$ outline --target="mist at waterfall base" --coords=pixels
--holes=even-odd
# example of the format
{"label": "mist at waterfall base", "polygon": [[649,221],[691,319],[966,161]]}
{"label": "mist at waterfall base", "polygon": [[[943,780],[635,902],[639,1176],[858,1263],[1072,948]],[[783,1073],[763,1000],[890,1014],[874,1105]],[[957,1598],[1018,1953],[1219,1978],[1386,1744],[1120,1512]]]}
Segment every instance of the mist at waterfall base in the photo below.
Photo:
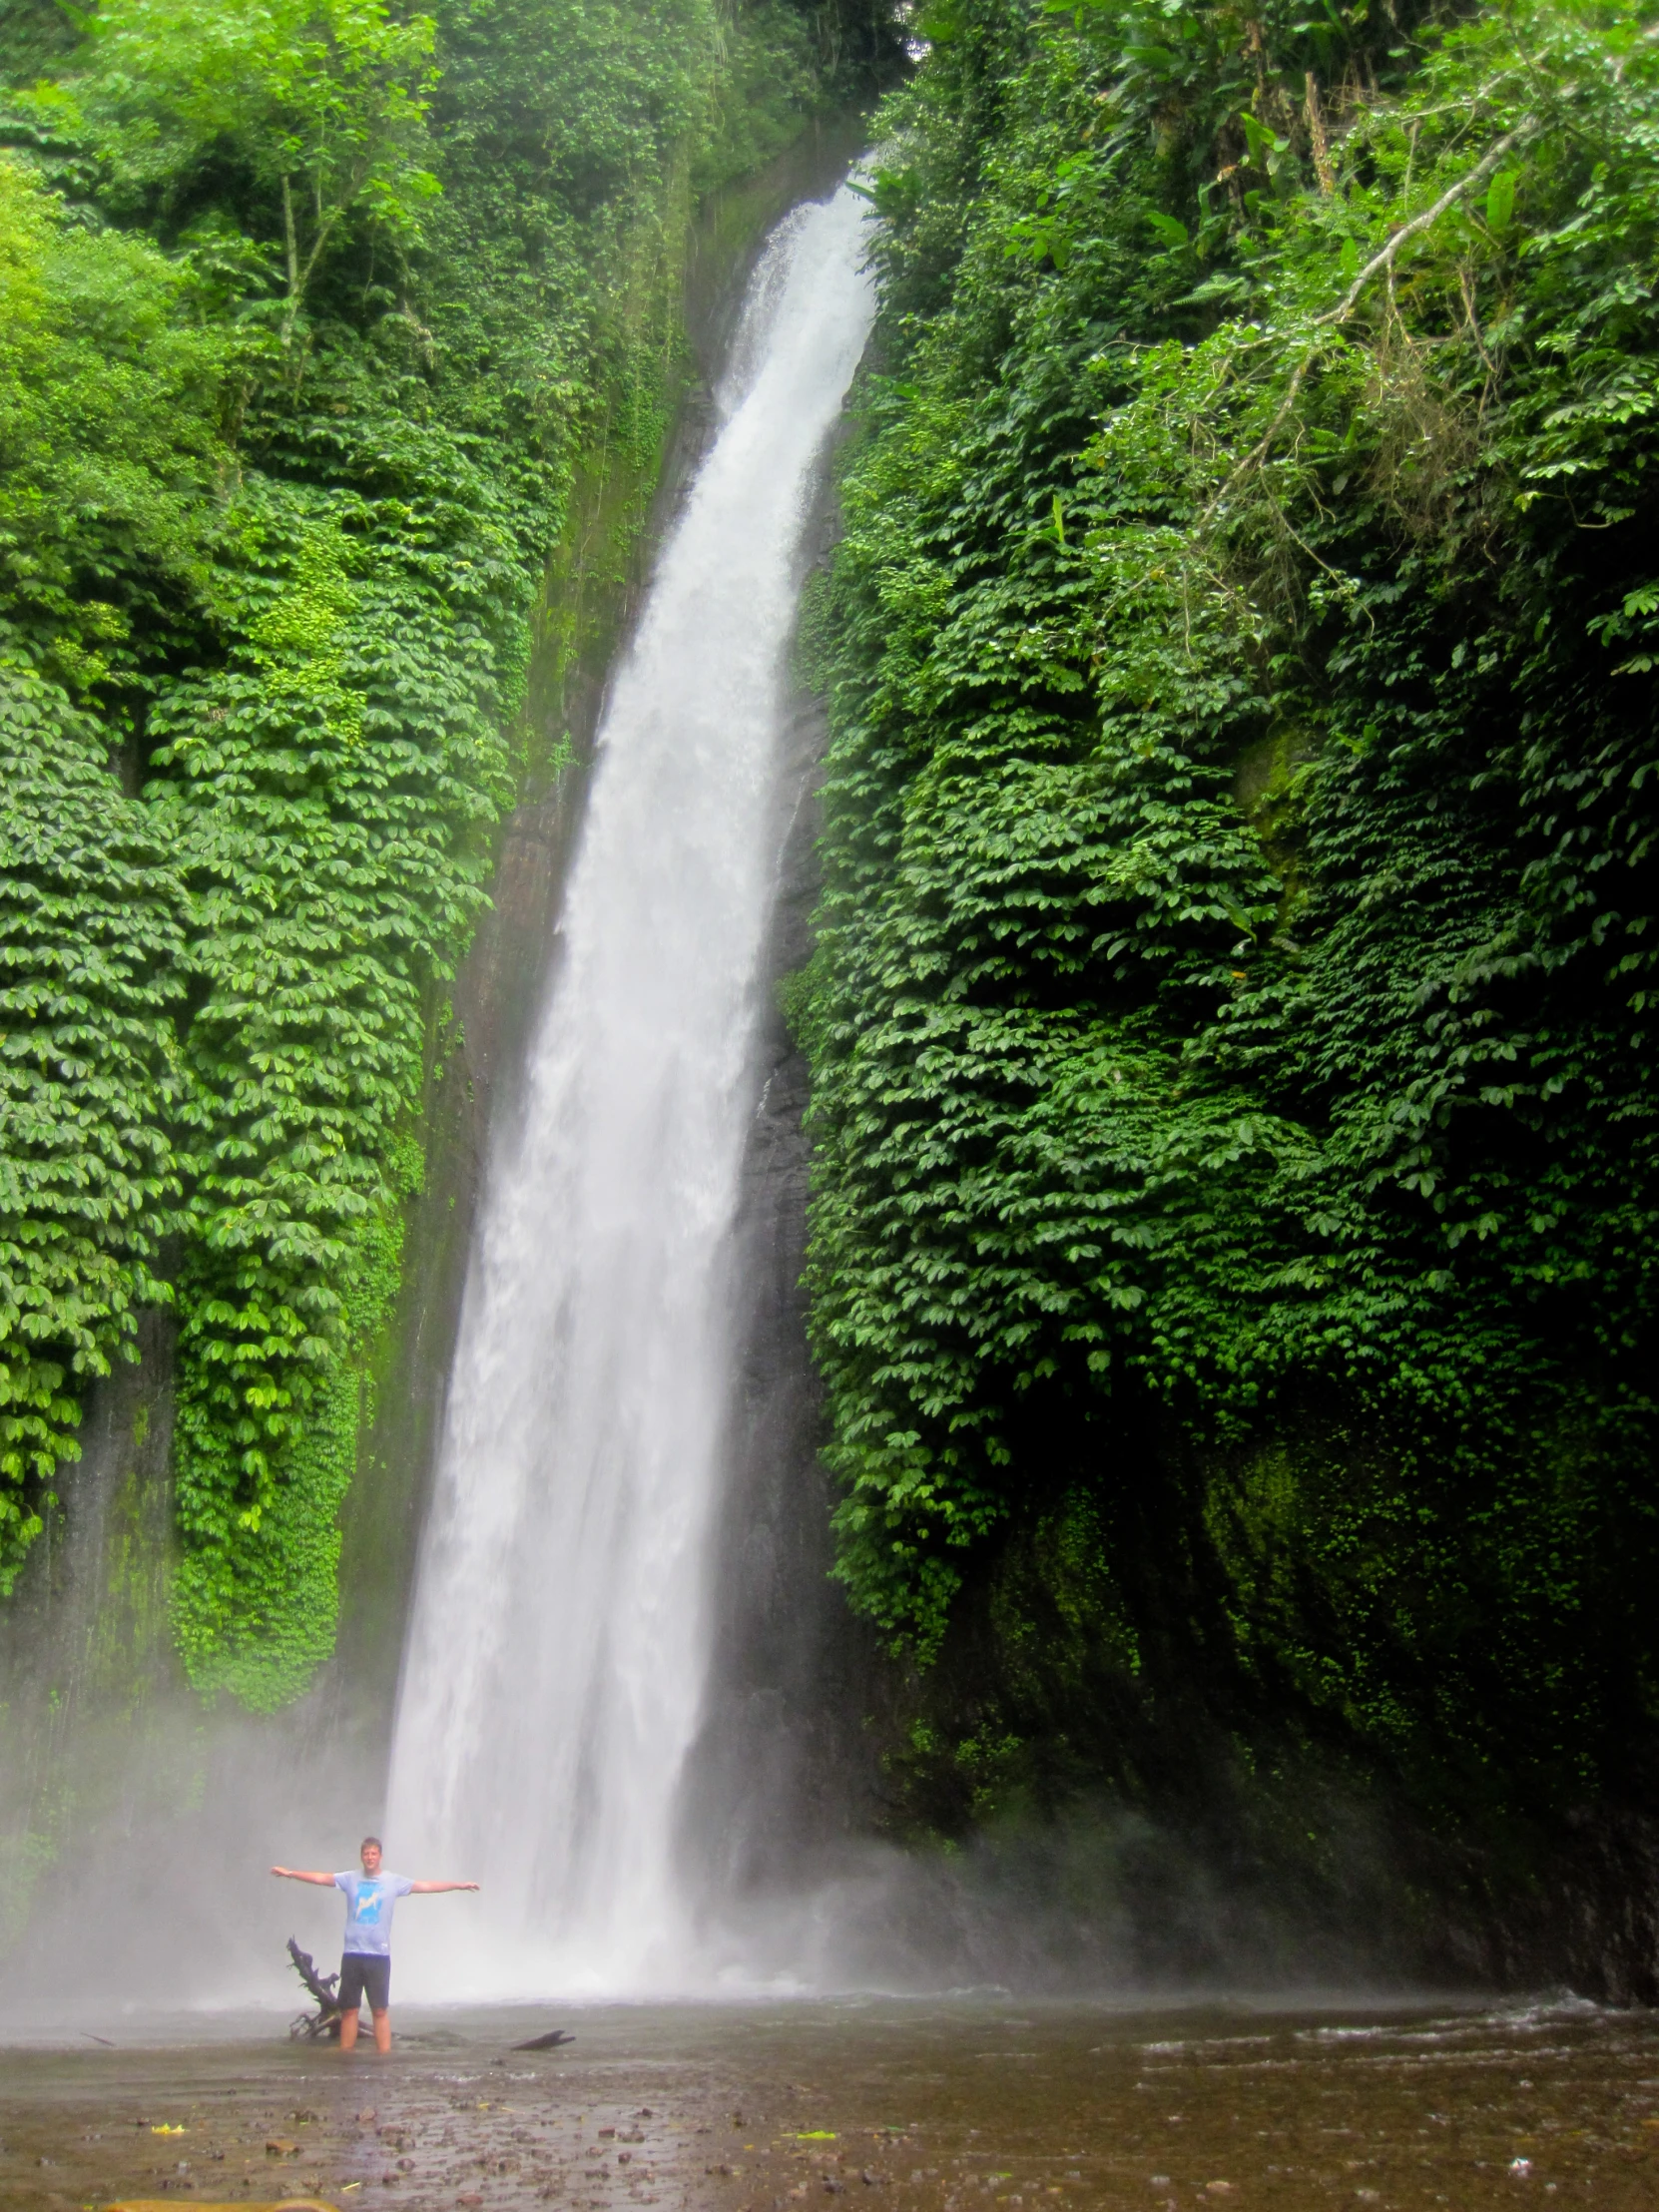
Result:
{"label": "mist at waterfall base", "polygon": [[[830,437],[870,326],[863,201],[846,189],[788,218],[762,255],[734,336],[715,435],[661,557],[637,634],[613,682],[538,1034],[488,1169],[406,1648],[388,1795],[375,1716],[337,1666],[301,1708],[275,1720],[200,1708],[179,1685],[60,1728],[27,1722],[15,1665],[0,1701],[0,1831],[31,1838],[7,1813],[44,1787],[90,1817],[45,1868],[0,1856],[14,1925],[0,1909],[0,2020],[31,2032],[74,2021],[100,2033],[136,2012],[297,2002],[281,1946],[290,1932],[326,1961],[338,1946],[339,1899],[269,1879],[269,1864],[348,1867],[366,1829],[385,1833],[388,1864],[414,1876],[479,1880],[479,1897],[408,1900],[397,1918],[397,2001],[498,2002],[1006,1985],[1030,1992],[1356,1985],[1369,1962],[1327,1913],[1217,1873],[1215,1857],[1108,1806],[951,1852],[901,1851],[869,1840],[870,1801],[855,1802],[862,1682],[843,1664],[797,1292],[805,1148],[775,978],[804,957],[811,898],[811,776],[823,735],[786,673]],[[55,1655],[93,1648],[106,1522],[124,1512],[91,1432],[51,1604],[38,1614],[38,1710],[56,1712]],[[769,1331],[791,1403],[782,1417],[746,1366]],[[113,1434],[136,1416],[117,1377],[98,1416]],[[1355,1896],[1365,1893],[1370,1850],[1357,1821]],[[810,1721],[792,1740],[777,1715],[792,1699]]]}

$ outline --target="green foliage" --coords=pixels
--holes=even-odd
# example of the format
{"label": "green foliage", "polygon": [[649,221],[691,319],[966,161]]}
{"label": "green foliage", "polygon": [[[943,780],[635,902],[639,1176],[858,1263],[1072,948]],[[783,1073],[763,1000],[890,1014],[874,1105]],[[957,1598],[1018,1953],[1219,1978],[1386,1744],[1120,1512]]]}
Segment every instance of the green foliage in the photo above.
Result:
{"label": "green foliage", "polygon": [[1385,1761],[1422,1795],[1558,1804],[1601,1774],[1659,1694],[1641,1589],[1652,1568],[1659,1113],[1654,1081],[1655,835],[1651,424],[1659,382],[1659,52],[1641,9],[1523,0],[1465,17],[1110,1],[1051,8],[949,0],[921,18],[933,51],[888,115],[880,374],[868,378],[828,622],[833,722],[822,934],[800,1027],[814,1058],[813,1312],[842,1481],[840,1570],[857,1604],[926,1659],[995,1558],[1088,1509],[1101,1527],[1102,1636],[1169,1610],[1136,1520],[1164,1493],[1201,1642],[1231,1649],[1217,1710],[1299,1712]]}
{"label": "green foliage", "polygon": [[41,1527],[30,1480],[49,1481],[59,1461],[76,1457],[77,1392],[132,1338],[136,1307],[157,1301],[158,1223],[180,1186],[166,1115],[179,1090],[168,1018],[180,995],[176,965],[181,946],[171,867],[144,811],[112,790],[99,726],[20,653],[0,647],[0,1593],[9,1589],[25,1547]]}
{"label": "green foliage", "polygon": [[0,156],[0,275],[6,312],[0,327],[0,581],[9,640],[77,699],[100,697],[116,714],[109,748],[124,746],[137,729],[145,692],[134,628],[163,634],[195,618],[204,572],[198,540],[224,459],[217,404],[230,349],[218,335],[194,328],[182,311],[187,286],[182,274],[144,243],[74,227],[17,161]]}
{"label": "green foliage", "polygon": [[586,479],[627,481],[611,535],[637,533],[682,375],[677,306],[694,167],[718,175],[781,144],[824,93],[799,16],[773,5],[722,19],[706,0],[584,7],[571,0],[444,0],[427,16],[368,0],[103,0],[72,47],[34,10],[0,48],[17,74],[1,109],[0,373],[0,1590],[10,1585],[75,1435],[82,1386],[131,1345],[137,1309],[171,1300],[178,1318],[175,1633],[194,1682],[265,1710],[297,1696],[333,1645],[339,1504],[354,1464],[368,1354],[397,1294],[404,1200],[420,1183],[419,1112],[445,987],[486,896],[494,828],[528,762],[560,750],[525,717],[533,611]]}
{"label": "green foliage", "polygon": [[[190,890],[195,1008],[184,1055],[190,1085],[178,1115],[191,1184],[184,1220],[193,1250],[182,1287],[179,1500],[192,1555],[179,1594],[186,1652],[211,1652],[243,1610],[234,1600],[242,1533],[258,1539],[273,1514],[292,1539],[295,1487],[308,1497],[303,1517],[329,1527],[342,1480],[333,1450],[318,1495],[290,1464],[289,1444],[339,1426],[340,1362],[361,1330],[353,1289],[362,1244],[391,1202],[384,1165],[421,1092],[430,982],[443,979],[482,899],[487,848],[474,834],[505,796],[503,646],[511,646],[511,562],[489,524],[487,491],[441,442],[433,453],[409,439],[400,480],[378,500],[300,493],[268,479],[228,509],[216,601],[238,640],[219,670],[183,675],[153,710],[151,806]],[[423,483],[421,460],[444,471]]]}
{"label": "green foliage", "polygon": [[0,18],[0,82],[29,83],[56,63],[75,44],[76,32],[68,13],[54,0],[12,0]]}
{"label": "green foliage", "polygon": [[276,0],[258,8],[228,8],[219,0],[104,0],[89,24],[93,48],[84,89],[111,173],[110,192],[173,210],[200,199],[205,173],[228,164],[242,174],[248,197],[266,209],[267,246],[280,252],[284,297],[277,328],[287,353],[319,264],[342,233],[356,223],[398,258],[421,241],[420,209],[441,190],[425,163],[427,97],[434,81],[434,22],[425,14],[394,19],[383,0]]}
{"label": "green foliage", "polygon": [[173,1015],[181,996],[180,883],[155,825],[110,776],[110,755],[130,734],[144,697],[131,639],[137,624],[168,631],[196,594],[194,523],[214,467],[215,437],[205,405],[217,367],[214,349],[173,322],[178,276],[144,245],[70,230],[21,167],[0,157],[0,1590],[8,1588],[39,1523],[38,1495],[60,1461],[75,1458],[79,1389],[131,1339],[136,1309],[163,1295],[156,1275],[160,1237],[181,1184],[168,1119],[181,1090]]}

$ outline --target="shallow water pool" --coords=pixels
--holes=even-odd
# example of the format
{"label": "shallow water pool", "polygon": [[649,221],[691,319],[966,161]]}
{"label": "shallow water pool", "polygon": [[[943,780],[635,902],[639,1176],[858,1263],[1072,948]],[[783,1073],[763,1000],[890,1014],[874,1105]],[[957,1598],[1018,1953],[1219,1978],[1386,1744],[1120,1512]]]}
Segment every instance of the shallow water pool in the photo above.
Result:
{"label": "shallow water pool", "polygon": [[[105,2205],[125,2195],[256,2201],[302,2193],[407,2212],[503,2212],[543,2202],[600,2212],[643,2204],[773,2212],[844,2195],[878,2212],[1079,2206],[1471,2207],[1550,2200],[1616,2208],[1659,2206],[1659,2017],[1572,2004],[1333,2003],[1038,2004],[973,1997],[397,2012],[391,2058],[286,2043],[282,2023],[243,2015],[126,2023],[104,2044],[43,2039],[0,2055],[0,2205],[18,2210]],[[517,2053],[510,2045],[555,2023],[575,2029],[577,2042],[553,2053]]]}

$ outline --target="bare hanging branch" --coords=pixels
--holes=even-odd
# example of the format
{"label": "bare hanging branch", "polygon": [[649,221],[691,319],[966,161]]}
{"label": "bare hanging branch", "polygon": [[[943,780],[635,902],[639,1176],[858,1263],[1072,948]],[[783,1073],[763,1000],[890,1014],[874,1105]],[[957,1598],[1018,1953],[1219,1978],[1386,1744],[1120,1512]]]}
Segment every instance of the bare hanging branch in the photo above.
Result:
{"label": "bare hanging branch", "polygon": [[1373,278],[1390,268],[1405,244],[1433,225],[1446,212],[1492,175],[1505,156],[1534,136],[1538,127],[1533,119],[1527,117],[1490,148],[1475,167],[1436,200],[1432,205],[1402,227],[1359,274],[1338,305],[1314,319],[1320,324],[1340,323],[1350,315]]}
{"label": "bare hanging branch", "polygon": [[[1337,325],[1351,316],[1371,281],[1381,274],[1391,272],[1400,250],[1491,176],[1505,157],[1535,135],[1540,126],[1528,116],[1496,142],[1478,163],[1433,203],[1392,235],[1385,246],[1361,270],[1338,305],[1313,319],[1317,328]],[[1205,528],[1239,483],[1266,459],[1296,402],[1311,367],[1325,340],[1317,334],[1306,346],[1279,405],[1261,438],[1236,466],[1203,511],[1198,527]]]}

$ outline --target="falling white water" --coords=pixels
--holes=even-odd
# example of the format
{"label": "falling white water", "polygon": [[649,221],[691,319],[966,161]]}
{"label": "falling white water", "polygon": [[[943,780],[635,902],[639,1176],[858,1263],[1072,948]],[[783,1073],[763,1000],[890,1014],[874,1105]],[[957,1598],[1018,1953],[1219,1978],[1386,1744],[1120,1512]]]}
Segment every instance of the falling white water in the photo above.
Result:
{"label": "falling white water", "polygon": [[728,1262],[750,1097],[760,958],[775,874],[785,655],[799,591],[801,544],[817,460],[864,345],[874,300],[861,262],[864,203],[847,189],[787,219],[762,257],[721,396],[724,421],[664,554],[602,728],[585,826],[566,893],[556,970],[534,1047],[521,1126],[497,1148],[473,1252],[400,1692],[386,1833],[388,1863],[413,1876],[479,1880],[480,1898],[405,1905],[398,1923],[403,1993],[493,1996],[686,1989],[701,1977],[675,1845],[677,1791],[701,1714],[711,1637],[708,1582],[731,1355]]}

